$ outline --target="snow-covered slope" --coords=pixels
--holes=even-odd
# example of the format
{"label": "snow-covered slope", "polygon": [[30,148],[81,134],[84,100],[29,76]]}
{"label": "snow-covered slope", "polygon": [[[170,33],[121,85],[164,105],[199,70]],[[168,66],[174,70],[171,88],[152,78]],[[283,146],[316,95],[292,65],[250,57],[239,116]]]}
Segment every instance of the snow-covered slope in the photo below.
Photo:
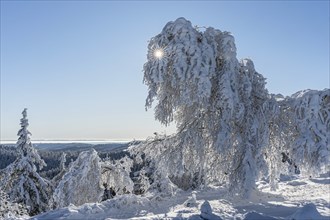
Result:
{"label": "snow-covered slope", "polygon": [[[126,195],[118,196],[113,199],[105,201],[101,203],[90,203],[79,206],[70,206],[45,213],[31,218],[36,220],[51,219],[202,219],[201,216],[205,219],[242,219],[246,220],[267,219],[293,219],[297,220],[301,219],[313,219],[317,220],[330,218],[330,176],[329,174],[316,178],[282,178],[277,192],[270,191],[270,185],[262,181],[257,183],[258,190],[254,192],[252,196],[249,200],[245,200],[233,195],[228,195],[225,189],[221,187],[214,187],[192,192],[180,192],[176,196],[169,198],[153,197],[150,195],[145,197],[133,195]],[[196,204],[192,205],[188,205],[187,201],[192,199],[192,194],[196,194]],[[207,200],[210,206],[204,203]]]}

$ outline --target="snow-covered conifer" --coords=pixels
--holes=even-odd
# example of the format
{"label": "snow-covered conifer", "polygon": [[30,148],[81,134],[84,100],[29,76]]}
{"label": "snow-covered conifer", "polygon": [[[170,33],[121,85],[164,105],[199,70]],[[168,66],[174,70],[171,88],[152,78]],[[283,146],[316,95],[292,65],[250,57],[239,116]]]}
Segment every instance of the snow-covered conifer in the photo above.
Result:
{"label": "snow-covered conifer", "polygon": [[32,144],[30,138],[31,133],[27,129],[29,124],[27,117],[27,109],[25,108],[22,113],[23,117],[21,120],[21,128],[18,133],[19,138],[16,145],[19,152],[18,158],[11,164],[3,170],[1,172],[2,179],[0,183],[1,188],[8,193],[11,201],[25,204],[28,209],[29,214],[32,215],[42,212],[48,209],[48,205],[52,189],[50,182],[39,175],[37,171],[37,165],[40,169],[47,164],[45,164]]}
{"label": "snow-covered conifer", "polygon": [[66,159],[66,153],[63,152],[61,156],[60,165],[60,170],[65,170],[66,169],[65,165]]}
{"label": "snow-covered conifer", "polygon": [[60,170],[58,174],[52,178],[52,183],[55,188],[61,180],[63,176],[67,171],[67,169],[65,165],[66,159],[66,153],[63,152],[61,155],[60,162],[60,166],[59,168]]}

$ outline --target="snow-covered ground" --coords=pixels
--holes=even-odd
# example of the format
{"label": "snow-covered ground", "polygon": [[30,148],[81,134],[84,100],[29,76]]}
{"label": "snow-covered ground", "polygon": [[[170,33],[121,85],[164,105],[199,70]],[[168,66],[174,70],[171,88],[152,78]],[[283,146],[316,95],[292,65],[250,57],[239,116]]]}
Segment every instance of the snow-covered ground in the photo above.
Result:
{"label": "snow-covered ground", "polygon": [[185,192],[181,191],[171,198],[158,196],[151,199],[144,197],[132,195],[128,195],[118,196],[113,199],[105,201],[101,203],[89,203],[77,207],[73,205],[63,208],[38,215],[31,218],[36,220],[51,219],[237,219],[244,219],[248,220],[265,219],[330,219],[330,178],[329,173],[316,178],[283,178],[279,184],[279,188],[276,192],[272,191],[267,183],[262,181],[257,183],[258,190],[248,199],[242,199],[233,195],[229,195],[224,188],[220,187],[209,188],[202,190]]}

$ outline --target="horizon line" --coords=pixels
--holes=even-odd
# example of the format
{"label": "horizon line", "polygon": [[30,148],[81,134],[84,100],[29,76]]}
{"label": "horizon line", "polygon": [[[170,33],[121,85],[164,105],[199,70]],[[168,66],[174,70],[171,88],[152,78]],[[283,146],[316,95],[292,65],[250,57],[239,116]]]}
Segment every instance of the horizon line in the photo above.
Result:
{"label": "horizon line", "polygon": [[[99,142],[120,143],[127,143],[133,141],[142,141],[146,139],[40,139],[38,140],[31,140],[32,144],[45,143],[62,143],[95,143]],[[0,140],[0,144],[16,144],[17,140]]]}

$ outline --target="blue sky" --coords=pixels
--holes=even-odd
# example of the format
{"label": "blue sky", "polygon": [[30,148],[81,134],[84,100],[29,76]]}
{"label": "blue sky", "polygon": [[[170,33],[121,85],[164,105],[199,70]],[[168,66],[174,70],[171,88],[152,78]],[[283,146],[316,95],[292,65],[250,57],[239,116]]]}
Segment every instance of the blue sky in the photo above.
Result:
{"label": "blue sky", "polygon": [[[229,31],[234,35],[239,59],[247,57],[252,59],[258,72],[266,76],[268,92],[289,95],[301,89],[319,89],[329,88],[329,1],[193,1],[24,1],[1,1],[1,133],[0,140],[15,140],[23,108],[27,106],[33,140],[42,139],[142,139],[152,135],[155,131],[161,132],[166,129],[154,120],[152,109],[145,113],[144,105],[147,94],[147,87],[142,83],[143,75],[142,70],[146,57],[148,40],[160,32],[166,23],[180,17],[184,17],[199,26],[210,26],[225,31]],[[176,129],[173,125],[165,130],[169,134]]]}

